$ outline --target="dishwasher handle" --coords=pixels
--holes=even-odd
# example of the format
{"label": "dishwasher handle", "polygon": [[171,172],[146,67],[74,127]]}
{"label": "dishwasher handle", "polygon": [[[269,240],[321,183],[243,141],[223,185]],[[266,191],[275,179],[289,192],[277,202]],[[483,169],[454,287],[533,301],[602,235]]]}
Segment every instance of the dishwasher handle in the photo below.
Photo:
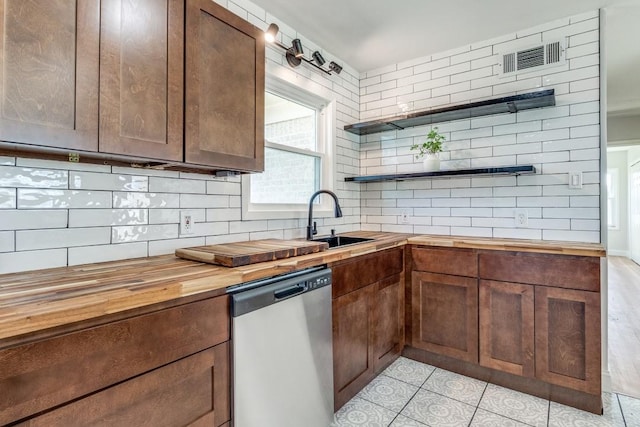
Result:
{"label": "dishwasher handle", "polygon": [[306,283],[299,283],[292,286],[274,292],[274,296],[276,300],[280,300],[286,298],[302,293],[308,290],[308,287]]}

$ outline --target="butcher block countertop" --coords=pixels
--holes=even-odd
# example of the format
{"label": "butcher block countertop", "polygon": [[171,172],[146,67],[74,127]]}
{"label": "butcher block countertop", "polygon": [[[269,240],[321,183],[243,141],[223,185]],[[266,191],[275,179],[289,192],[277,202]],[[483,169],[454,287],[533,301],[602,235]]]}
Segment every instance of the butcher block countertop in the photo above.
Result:
{"label": "butcher block countertop", "polygon": [[11,338],[12,343],[19,336],[156,304],[207,292],[222,295],[228,286],[323,264],[327,264],[409,243],[423,245],[517,251],[527,251],[573,255],[604,256],[604,250],[601,245],[498,239],[485,239],[437,236],[420,236],[405,234],[360,231],[343,234],[370,238],[374,240],[306,255],[232,268],[181,259],[171,255],[143,258],[11,274],[0,275],[0,348],[4,340]]}
{"label": "butcher block countertop", "polygon": [[596,257],[602,257],[607,256],[604,247],[600,244],[571,242],[516,239],[484,238],[476,237],[454,236],[421,235],[408,238],[408,243],[417,245],[481,249],[508,251],[544,253],[563,255],[572,255]]}

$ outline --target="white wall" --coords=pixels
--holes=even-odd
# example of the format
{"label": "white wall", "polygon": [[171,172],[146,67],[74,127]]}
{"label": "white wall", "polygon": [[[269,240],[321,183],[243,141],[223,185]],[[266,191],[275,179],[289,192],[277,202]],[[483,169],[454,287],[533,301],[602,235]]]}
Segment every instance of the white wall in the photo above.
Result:
{"label": "white wall", "polygon": [[[172,253],[176,248],[232,241],[267,238],[297,238],[305,236],[306,219],[241,221],[241,187],[239,178],[216,179],[206,175],[38,160],[0,156],[0,274],[28,270]],[[336,189],[345,217],[318,219],[320,234],[327,234],[332,227],[341,232],[359,229],[360,215],[359,187],[346,187],[343,177],[359,173],[359,146],[357,137],[345,134],[342,127],[359,119],[359,74],[338,58],[322,50],[293,29],[247,0],[217,2],[263,30],[272,22],[278,22],[283,43],[290,44],[292,38],[301,37],[307,54],[319,48],[327,61],[335,60],[344,67],[340,75],[327,76],[305,65],[293,69],[286,65],[282,51],[273,47],[267,48],[266,66],[269,74],[331,100],[335,99],[337,112],[336,135]],[[182,208],[192,210],[195,215],[195,234],[186,236],[179,235],[179,212]]]}
{"label": "white wall", "polygon": [[[454,50],[389,66],[362,74],[360,83],[361,103],[361,120],[370,120],[399,113],[523,93],[543,88],[554,88],[557,106],[517,113],[454,121],[437,125],[448,139],[441,157],[443,169],[532,164],[539,170],[536,175],[417,180],[365,184],[362,194],[362,229],[373,230],[458,235],[594,242],[600,242],[600,205],[599,30],[598,12],[594,11],[494,39],[466,45]],[[422,141],[430,127],[424,126],[363,137],[360,171],[362,175],[402,173],[421,171],[421,165],[408,149],[413,143]],[[498,77],[498,53],[518,49],[532,44],[556,40],[568,36],[567,63],[563,66],[505,78]],[[580,191],[567,188],[569,171],[583,172],[584,186]],[[526,209],[530,221],[527,228],[515,228],[514,210]],[[408,225],[401,222],[404,211],[409,215]]]}
{"label": "white wall", "polygon": [[636,115],[623,116],[613,115],[608,116],[608,133],[607,137],[609,145],[615,145],[621,143],[640,143],[640,116]]}
{"label": "white wall", "polygon": [[627,150],[623,151],[608,151],[607,156],[607,169],[618,169],[619,191],[619,229],[608,229],[608,254],[616,256],[628,256],[628,235],[629,231],[628,226],[628,169]]}

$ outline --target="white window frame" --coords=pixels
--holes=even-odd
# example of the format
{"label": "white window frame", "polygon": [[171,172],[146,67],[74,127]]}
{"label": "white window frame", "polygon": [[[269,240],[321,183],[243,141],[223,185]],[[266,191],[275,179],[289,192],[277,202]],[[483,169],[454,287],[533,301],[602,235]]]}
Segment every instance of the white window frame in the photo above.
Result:
{"label": "white window frame", "polygon": [[[607,223],[608,229],[614,230],[618,230],[620,227],[619,210],[620,212],[619,175],[619,168],[607,168],[607,175],[611,177],[611,184],[612,190],[610,194],[608,191],[607,197],[607,201],[612,200],[612,209],[608,209],[607,216],[608,214]],[[611,222],[611,225],[608,223]]]}
{"label": "white window frame", "polygon": [[[317,122],[316,131],[317,151],[310,151],[270,142],[265,139],[265,148],[269,147],[300,154],[314,155],[318,153],[321,160],[320,181],[320,189],[334,190],[335,174],[336,103],[329,99],[331,95],[327,89],[317,88],[315,84],[311,85],[301,86],[267,75],[265,85],[266,91],[317,110],[316,118]],[[251,203],[250,199],[251,189],[251,174],[244,174],[242,178],[242,220],[288,219],[307,218],[308,214],[308,202],[297,204],[291,204],[275,203],[271,204],[257,203]],[[323,195],[316,200],[319,204],[314,205],[314,217],[333,216],[333,200]]]}

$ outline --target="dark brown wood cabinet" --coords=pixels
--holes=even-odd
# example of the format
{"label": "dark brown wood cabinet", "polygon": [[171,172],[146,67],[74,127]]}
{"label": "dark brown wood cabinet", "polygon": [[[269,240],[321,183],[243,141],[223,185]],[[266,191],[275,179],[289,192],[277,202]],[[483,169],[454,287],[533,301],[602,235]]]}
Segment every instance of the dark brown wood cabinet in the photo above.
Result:
{"label": "dark brown wood cabinet", "polygon": [[185,159],[187,163],[214,166],[224,169],[251,171],[262,171],[264,167],[264,60],[265,54],[264,33],[251,24],[210,0],[187,0],[186,15],[186,75],[185,86],[186,100],[185,123]]}
{"label": "dark brown wood cabinet", "polygon": [[395,248],[333,264],[333,283],[332,292],[334,368],[334,404],[336,411],[354,396],[379,373],[399,356],[404,346],[404,297],[403,248]]}
{"label": "dark brown wood cabinet", "polygon": [[25,144],[91,151],[98,151],[98,64],[100,5],[98,1],[72,0],[51,2],[47,0],[24,1],[20,0],[0,0],[0,140]]}
{"label": "dark brown wood cabinet", "polygon": [[594,395],[601,395],[601,385],[600,294],[586,291],[554,288],[538,286],[535,291],[536,307],[536,344],[535,348],[536,360],[536,376],[543,381],[577,390]]}
{"label": "dark brown wood cabinet", "polygon": [[184,0],[110,0],[101,2],[100,43],[100,119],[99,148],[100,152],[176,161],[183,161],[183,95],[184,61]]}
{"label": "dark brown wood cabinet", "polygon": [[230,326],[228,296],[222,296],[198,301],[73,332],[1,350],[0,389],[0,425],[21,421],[26,425],[66,426],[75,425],[186,425],[201,420],[210,420],[206,425],[221,425],[230,420],[229,330]]}
{"label": "dark brown wood cabinet", "polygon": [[60,158],[64,150],[45,150],[41,147],[80,151],[81,159],[112,159],[119,162],[153,163],[179,169],[229,170],[249,172],[264,170],[264,113],[265,57],[264,32],[211,0],[73,0],[47,1],[0,0],[0,141],[22,144],[5,149],[27,156]]}
{"label": "dark brown wood cabinet", "polygon": [[477,363],[478,359],[478,281],[474,278],[414,271],[412,275],[412,312],[413,316],[412,327],[412,346],[435,353],[471,362]]}
{"label": "dark brown wood cabinet", "polygon": [[480,365],[521,376],[531,377],[535,376],[534,341],[534,286],[514,283],[480,280],[479,307],[479,340],[480,354],[479,359]]}

